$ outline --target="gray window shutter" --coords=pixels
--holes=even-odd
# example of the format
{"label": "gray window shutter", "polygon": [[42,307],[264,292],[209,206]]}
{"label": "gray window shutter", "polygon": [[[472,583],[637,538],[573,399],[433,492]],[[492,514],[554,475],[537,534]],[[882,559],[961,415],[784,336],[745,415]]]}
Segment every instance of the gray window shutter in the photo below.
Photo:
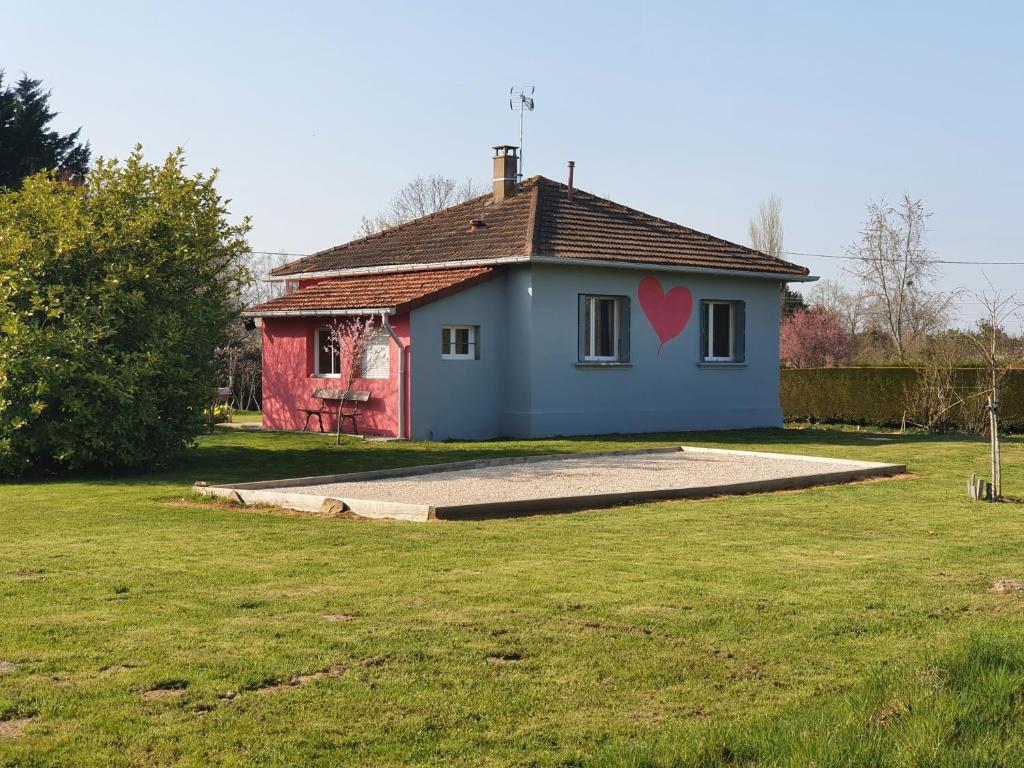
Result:
{"label": "gray window shutter", "polygon": [[630,297],[621,297],[620,315],[619,362],[628,363],[630,359]]}
{"label": "gray window shutter", "polygon": [[473,326],[474,330],[474,359],[479,360],[480,358],[480,325],[475,325],[477,326]]}
{"label": "gray window shutter", "polygon": [[578,311],[578,361],[583,362],[585,353],[586,315],[586,296],[580,293],[579,298]]}
{"label": "gray window shutter", "polygon": [[745,301],[735,301],[734,318],[735,318],[734,339],[734,357],[736,362],[745,362]]}
{"label": "gray window shutter", "polygon": [[707,358],[708,342],[708,302],[701,299],[700,306],[700,348],[699,359],[703,361]]}

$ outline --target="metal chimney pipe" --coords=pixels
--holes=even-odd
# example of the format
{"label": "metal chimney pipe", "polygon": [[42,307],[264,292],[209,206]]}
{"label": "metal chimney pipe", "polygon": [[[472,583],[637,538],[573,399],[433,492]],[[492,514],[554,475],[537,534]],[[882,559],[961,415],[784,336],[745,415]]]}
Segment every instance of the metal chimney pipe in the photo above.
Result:
{"label": "metal chimney pipe", "polygon": [[573,199],[574,187],[574,169],[575,163],[571,159],[568,163],[568,180],[567,201],[571,203]]}

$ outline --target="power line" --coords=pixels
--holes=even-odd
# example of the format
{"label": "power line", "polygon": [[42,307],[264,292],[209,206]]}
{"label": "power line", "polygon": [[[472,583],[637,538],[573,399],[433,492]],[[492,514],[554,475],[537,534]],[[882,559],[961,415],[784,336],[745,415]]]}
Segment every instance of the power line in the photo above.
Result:
{"label": "power line", "polygon": [[283,256],[303,258],[311,254],[285,252],[281,251],[251,250],[247,253],[258,255],[277,256]]}
{"label": "power line", "polygon": [[[933,263],[944,264],[978,266],[1024,266],[1024,261],[977,261],[936,259]],[[820,258],[858,261],[860,257],[844,255],[807,252],[781,251],[783,255],[791,256]],[[278,256],[301,258],[309,256],[310,254],[281,251],[259,250],[250,250],[249,253],[257,255]]]}
{"label": "power line", "polygon": [[[1020,266],[1024,265],[1024,261],[981,261],[949,260],[937,259],[933,263],[945,264],[983,266]],[[804,252],[783,251],[782,253],[788,256],[809,257],[833,259],[848,260],[860,260],[859,257],[844,255]]]}

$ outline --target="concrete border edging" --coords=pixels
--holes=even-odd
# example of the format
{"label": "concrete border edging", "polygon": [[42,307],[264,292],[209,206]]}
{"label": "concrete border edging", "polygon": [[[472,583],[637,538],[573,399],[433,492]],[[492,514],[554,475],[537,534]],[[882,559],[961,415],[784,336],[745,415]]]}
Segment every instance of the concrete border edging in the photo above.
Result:
{"label": "concrete border edging", "polygon": [[[267,504],[307,512],[318,512],[325,500],[339,501],[347,510],[360,517],[411,521],[487,519],[608,507],[676,499],[692,499],[809,488],[878,477],[889,477],[905,473],[906,465],[791,454],[697,447],[671,446],[662,448],[567,454],[549,454],[498,459],[475,460],[341,474],[212,486],[197,484],[193,489],[200,494],[227,498],[246,504]],[[812,463],[833,463],[840,461],[851,465],[851,469],[821,473],[808,473],[771,479],[679,488],[647,489],[611,493],[460,504],[435,505],[295,493],[275,489],[400,477],[409,477],[446,472],[547,461],[608,456],[620,456],[672,453],[710,453],[791,460],[795,458]]]}

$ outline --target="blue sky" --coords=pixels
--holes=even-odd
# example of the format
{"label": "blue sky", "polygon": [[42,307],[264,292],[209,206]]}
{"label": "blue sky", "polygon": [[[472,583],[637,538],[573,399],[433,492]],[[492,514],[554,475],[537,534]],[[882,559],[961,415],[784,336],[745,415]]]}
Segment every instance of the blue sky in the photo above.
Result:
{"label": "blue sky", "polygon": [[[577,3],[549,1],[540,3],[202,3],[24,2],[5,9],[0,36],[0,65],[12,78],[24,70],[53,89],[61,129],[82,126],[97,155],[122,156],[138,141],[154,161],[183,144],[193,169],[221,168],[221,186],[235,213],[252,215],[254,248],[306,252],[348,240],[363,216],[380,210],[393,192],[416,175],[435,172],[487,181],[491,144],[517,142],[519,122],[506,103],[510,85],[536,84],[537,110],[526,118],[526,173],[564,179],[568,159],[576,160],[579,187],[720,236],[746,243],[748,220],[766,195],[781,194],[788,250],[840,254],[855,238],[870,199],[922,196],[933,213],[930,243],[942,259],[1024,261],[1019,224],[1023,214],[1024,7],[1016,3]],[[998,285],[1024,293],[1024,267],[944,267],[943,287],[978,286],[982,270]],[[793,257],[822,276],[839,276],[838,260]],[[964,304],[963,321],[977,314]]]}

